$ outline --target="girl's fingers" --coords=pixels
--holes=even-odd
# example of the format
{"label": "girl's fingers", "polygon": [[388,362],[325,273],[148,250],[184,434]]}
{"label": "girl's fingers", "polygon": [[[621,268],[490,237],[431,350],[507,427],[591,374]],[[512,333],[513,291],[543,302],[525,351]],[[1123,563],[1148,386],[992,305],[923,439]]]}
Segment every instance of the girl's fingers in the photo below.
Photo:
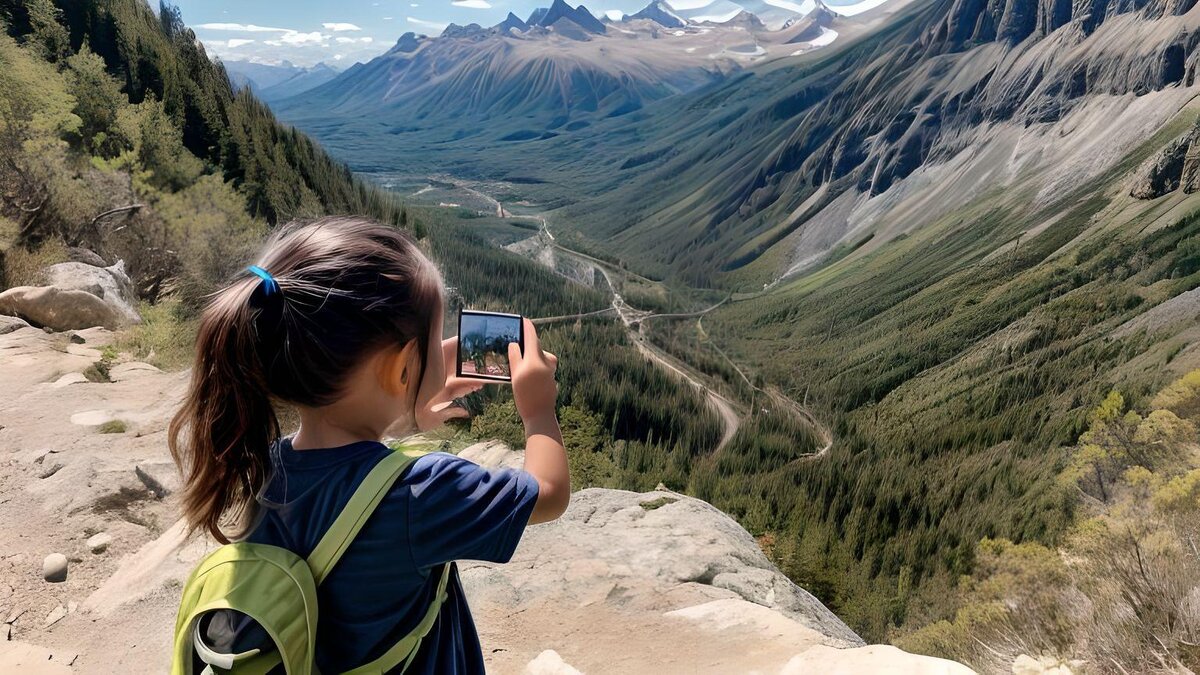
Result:
{"label": "girl's fingers", "polygon": [[540,354],[541,350],[540,345],[540,341],[535,328],[529,318],[523,318],[523,336],[526,349],[526,354]]}
{"label": "girl's fingers", "polygon": [[508,344],[508,353],[510,370],[510,374],[514,373],[520,368],[524,358],[522,355],[520,345],[514,342]]}
{"label": "girl's fingers", "polygon": [[482,389],[486,383],[478,380],[474,380],[453,376],[449,376],[441,397],[452,399],[466,395]]}
{"label": "girl's fingers", "polygon": [[543,355],[547,363],[553,367],[556,367],[558,360],[557,356],[551,352],[545,351]]}

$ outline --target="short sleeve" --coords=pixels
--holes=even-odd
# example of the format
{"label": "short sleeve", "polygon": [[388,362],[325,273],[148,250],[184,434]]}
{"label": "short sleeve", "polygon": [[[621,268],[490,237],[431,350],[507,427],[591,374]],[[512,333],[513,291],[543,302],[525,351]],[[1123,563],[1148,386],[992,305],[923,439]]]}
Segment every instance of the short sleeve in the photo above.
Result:
{"label": "short sleeve", "polygon": [[472,462],[443,452],[417,460],[403,484],[408,490],[408,539],[414,563],[420,568],[429,567],[455,560],[478,560],[503,563],[511,558],[529,520],[537,500],[539,487],[535,478],[527,472],[509,469],[486,469]]}

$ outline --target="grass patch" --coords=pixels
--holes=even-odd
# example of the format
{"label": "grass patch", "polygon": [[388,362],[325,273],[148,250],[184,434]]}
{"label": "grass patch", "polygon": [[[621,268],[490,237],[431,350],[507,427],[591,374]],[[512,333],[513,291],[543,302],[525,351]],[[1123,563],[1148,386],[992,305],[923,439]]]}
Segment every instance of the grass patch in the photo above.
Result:
{"label": "grass patch", "polygon": [[102,434],[121,434],[127,432],[127,424],[121,420],[111,420],[102,424],[98,428],[98,432]]}
{"label": "grass patch", "polygon": [[136,359],[147,362],[163,370],[180,370],[189,365],[193,357],[195,335],[198,327],[198,319],[185,317],[179,302],[175,300],[168,300],[155,304],[143,303],[140,308],[142,323],[125,330],[116,342],[117,349],[131,353]]}
{"label": "grass patch", "polygon": [[83,375],[90,381],[100,383],[111,382],[111,369],[118,357],[118,352],[116,347],[112,345],[108,345],[102,348],[100,360],[94,363],[83,371]]}
{"label": "grass patch", "polygon": [[44,270],[52,265],[68,261],[67,246],[60,240],[53,237],[34,250],[30,250],[14,245],[6,248],[2,251],[3,265],[0,269],[0,289],[20,286],[39,286],[45,283]]}
{"label": "grass patch", "polygon": [[640,506],[646,511],[652,511],[677,501],[677,498],[664,496],[649,501],[640,503]]}

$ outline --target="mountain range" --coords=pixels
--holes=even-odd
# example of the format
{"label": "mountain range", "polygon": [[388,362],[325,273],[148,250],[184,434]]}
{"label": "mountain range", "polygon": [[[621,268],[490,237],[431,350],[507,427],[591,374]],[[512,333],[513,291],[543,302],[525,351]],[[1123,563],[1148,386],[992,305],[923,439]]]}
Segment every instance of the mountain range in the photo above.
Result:
{"label": "mountain range", "polygon": [[376,143],[360,147],[356,142],[379,135],[390,136],[389,149],[422,154],[414,144],[445,143],[478,149],[494,143],[546,139],[586,128],[601,119],[625,116],[658,101],[711,86],[757,63],[789,58],[830,45],[841,34],[855,34],[879,20],[880,16],[844,19],[818,3],[810,3],[807,14],[765,4],[790,16],[772,15],[780,27],[775,31],[741,7],[723,17],[708,16],[697,9],[680,12],[663,0],[657,0],[638,13],[618,20],[597,20],[587,9],[557,0],[550,7],[534,11],[526,20],[511,14],[494,27],[449,25],[438,38],[405,33],[388,52],[365,64],[357,64],[334,79],[290,99],[272,103],[284,118],[314,132],[330,145],[343,148],[358,168],[386,168],[387,158],[373,156],[381,147]]}
{"label": "mountain range", "polygon": [[332,80],[340,73],[340,69],[323,62],[311,67],[299,67],[287,61],[277,64],[264,64],[247,61],[227,60],[223,62],[232,82],[238,88],[247,88],[254,92],[257,97],[270,104],[298,95]]}

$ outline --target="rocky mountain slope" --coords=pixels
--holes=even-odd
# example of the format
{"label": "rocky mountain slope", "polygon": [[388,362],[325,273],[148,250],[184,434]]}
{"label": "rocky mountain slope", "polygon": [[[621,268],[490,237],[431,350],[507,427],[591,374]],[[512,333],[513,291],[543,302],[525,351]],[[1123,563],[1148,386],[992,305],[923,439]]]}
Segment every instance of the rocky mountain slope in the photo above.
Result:
{"label": "rocky mountain slope", "polygon": [[[866,209],[849,216],[830,206],[837,200],[842,210],[880,195],[919,170],[959,162],[957,196],[974,194],[990,185],[988,149],[1019,143],[1027,158],[1055,152],[1055,162],[1014,166],[1006,181],[1066,163],[1069,167],[1042,195],[1064,194],[1096,177],[1164,125],[1189,97],[1197,18],[1189,5],[1150,4],[1140,8],[1079,6],[1051,13],[1017,0],[999,5],[941,2],[914,6],[873,33],[790,64],[781,60],[692,96],[686,106],[675,104],[589,129],[586,139],[565,137],[535,144],[495,164],[528,162],[527,155],[547,158],[599,194],[568,214],[595,238],[612,240],[610,246],[680,266],[737,268],[771,252],[774,264],[787,257],[792,263],[831,249],[851,231],[861,239],[871,228],[846,226],[869,220]],[[1100,156],[1091,156],[1082,139],[1120,130],[1120,139]],[[1121,109],[1131,117],[1102,131],[1084,120],[1107,118],[1106,105]],[[588,169],[597,165],[622,169],[609,180],[595,179]],[[842,230],[831,238],[819,224],[833,219]],[[773,247],[812,221],[812,232]],[[1049,143],[1078,129],[1079,143]],[[1151,120],[1116,101],[1125,100],[1150,112]],[[635,153],[626,142],[635,126],[639,143]],[[940,210],[918,216],[917,221],[930,222]],[[963,201],[946,195],[941,201],[952,207]],[[643,188],[661,183],[667,193]],[[822,245],[807,245],[812,238],[827,239]],[[876,237],[872,249],[889,237]]]}
{"label": "rocky mountain slope", "polygon": [[[173,495],[179,483],[165,446],[165,426],[186,383],[186,373],[166,373],[146,364],[130,362],[110,348],[115,334],[101,328],[52,333],[0,316],[0,388],[9,393],[0,404],[0,461],[7,467],[0,481],[0,541],[6,542],[0,560],[0,671],[28,673],[162,672],[167,659],[172,622],[182,579],[212,543],[182,537]],[[463,563],[460,570],[474,608],[491,673],[721,673],[753,670],[766,673],[895,672],[956,675],[972,671],[951,662],[908,655],[892,647],[862,647],[862,641],[828,610],[769,563],[753,538],[731,519],[703,502],[667,491],[646,494],[592,488],[576,494],[565,518],[553,524],[531,528],[510,565]],[[494,443],[464,449],[463,455],[488,465],[520,463],[520,455]],[[81,375],[104,363],[107,380],[94,382]]]}

